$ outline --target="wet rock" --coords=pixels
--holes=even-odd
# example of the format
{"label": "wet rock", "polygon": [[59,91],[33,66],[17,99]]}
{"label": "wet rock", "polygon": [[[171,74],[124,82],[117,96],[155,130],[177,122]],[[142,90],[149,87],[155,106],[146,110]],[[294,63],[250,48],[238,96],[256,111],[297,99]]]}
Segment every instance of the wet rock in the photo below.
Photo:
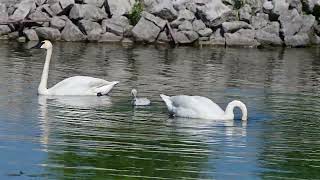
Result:
{"label": "wet rock", "polygon": [[166,21],[149,13],[145,11],[144,10],[141,14],[141,16],[145,18],[145,19],[150,21],[154,23],[162,30],[166,24]]}
{"label": "wet rock", "polygon": [[132,33],[136,41],[141,41],[148,42],[150,43],[155,41],[157,37],[160,32],[160,28],[152,22],[147,20],[143,17],[142,17],[134,28],[132,29]]}
{"label": "wet rock", "polygon": [[60,30],[64,28],[65,24],[65,20],[58,16],[54,16],[56,17],[51,18],[50,23],[50,27],[55,28]]}
{"label": "wet rock", "polygon": [[106,34],[101,35],[101,37],[99,41],[97,42],[119,42],[123,39],[122,38],[121,36],[118,36],[112,33],[108,32],[104,33]]}
{"label": "wet rock", "polygon": [[200,20],[194,20],[192,24],[193,28],[194,31],[199,32],[197,31],[202,30],[206,28],[206,25]]}
{"label": "wet rock", "polygon": [[35,31],[36,31],[39,38],[46,39],[54,41],[56,40],[60,40],[61,36],[60,31],[57,29],[49,27],[38,27],[40,28],[36,28]]}
{"label": "wet rock", "polygon": [[104,5],[104,1],[106,0],[83,0],[83,3],[86,4],[91,4],[96,6],[100,8]]}
{"label": "wet rock", "polygon": [[80,31],[78,27],[69,20],[65,22],[67,23],[66,24],[62,32],[61,33],[61,39],[67,41],[84,41],[86,38],[84,34]]}
{"label": "wet rock", "polygon": [[193,27],[190,21],[183,21],[185,22],[181,22],[183,23],[179,25],[178,28],[179,30],[184,31],[192,31],[193,29]]}
{"label": "wet rock", "polygon": [[129,21],[126,17],[122,16],[114,16],[110,19],[106,19],[102,21],[102,26],[104,29],[105,30],[113,33],[117,35],[122,36],[124,35],[126,31],[129,31],[131,26],[130,27]]}
{"label": "wet rock", "polygon": [[213,31],[211,30],[213,29],[208,28],[204,28],[206,29],[200,30],[199,29],[198,34],[202,37],[207,37],[211,35]]}
{"label": "wet rock", "polygon": [[171,0],[145,0],[144,2],[146,10],[159,17],[166,20],[172,21],[177,18],[178,13],[177,12],[174,8]]}
{"label": "wet rock", "polygon": [[102,35],[97,33],[89,33],[87,36],[87,40],[91,42],[98,42],[101,38]]}
{"label": "wet rock", "polygon": [[8,25],[0,25],[0,36],[5,35],[11,32],[11,31]]}
{"label": "wet rock", "polygon": [[121,43],[124,45],[130,45],[134,43],[131,39],[127,38],[123,38],[125,39],[122,39]]}
{"label": "wet rock", "polygon": [[198,39],[199,37],[199,35],[194,31],[180,31],[176,33],[176,40],[181,44],[188,44],[192,43]]}
{"label": "wet rock", "polygon": [[234,32],[240,29],[252,29],[252,26],[249,24],[243,21],[235,21],[231,22],[226,22],[222,23],[222,27],[224,31],[225,32]]}
{"label": "wet rock", "polygon": [[35,30],[33,29],[25,29],[23,32],[26,37],[29,41],[38,41],[39,39],[37,34]]}
{"label": "wet rock", "polygon": [[99,21],[108,17],[104,10],[97,7],[93,5],[89,4],[75,4],[72,8],[70,12],[69,17],[71,19],[79,20],[80,19],[90,20],[95,21]]}
{"label": "wet rock", "polygon": [[14,12],[12,16],[10,16],[10,19],[16,21],[22,20],[25,19],[32,9],[36,6],[33,0],[23,0],[17,5],[17,9]]}
{"label": "wet rock", "polygon": [[252,25],[254,29],[261,29],[261,28],[266,26],[267,25],[269,21],[269,17],[268,14],[261,13],[257,13],[257,15],[256,16],[252,16],[251,21],[251,25]]}
{"label": "wet rock", "polygon": [[85,32],[87,35],[92,34],[102,34],[104,32],[100,24],[96,22],[93,22],[89,20],[81,20],[79,23],[83,28]]}
{"label": "wet rock", "polygon": [[19,34],[16,30],[15,32],[12,32],[8,34],[8,39],[15,39],[19,38]]}
{"label": "wet rock", "polygon": [[259,43],[261,43],[261,45],[282,45],[283,43],[280,37],[279,36],[280,28],[280,24],[277,22],[271,22],[271,23],[263,28],[256,31],[256,38]]}
{"label": "wet rock", "polygon": [[222,31],[221,33],[222,29],[220,28],[219,28],[210,36],[209,41],[210,39],[210,44],[213,45],[223,45],[223,47],[226,43],[226,39],[222,36]]}
{"label": "wet rock", "polygon": [[240,30],[234,33],[225,33],[224,35],[226,39],[226,45],[229,46],[244,46],[255,47],[259,45],[259,44],[255,39],[255,34],[254,30],[248,29],[240,29]]}
{"label": "wet rock", "polygon": [[220,25],[229,17],[232,12],[232,10],[227,6],[222,3],[221,0],[207,0],[206,2],[200,3],[199,4],[197,7],[197,14],[207,26],[212,27],[216,27]]}
{"label": "wet rock", "polygon": [[282,13],[279,18],[279,20],[281,24],[281,32],[282,32],[284,36],[291,36],[295,34],[299,31],[303,24],[303,20],[296,9],[292,9]]}
{"label": "wet rock", "polygon": [[297,34],[293,36],[291,36],[285,37],[285,43],[287,46],[296,47],[301,47],[310,45],[311,43],[309,36],[305,33],[300,33],[302,34]]}
{"label": "wet rock", "polygon": [[239,12],[240,20],[243,21],[248,22],[248,24],[251,19],[251,11],[252,11],[251,7],[247,4],[246,4],[241,8],[240,8]]}
{"label": "wet rock", "polygon": [[108,2],[112,15],[117,16],[125,15],[130,13],[135,2],[135,0],[108,0]]}
{"label": "wet rock", "polygon": [[8,19],[8,15],[7,8],[5,4],[1,4],[0,2],[0,17],[1,21],[7,21]]}

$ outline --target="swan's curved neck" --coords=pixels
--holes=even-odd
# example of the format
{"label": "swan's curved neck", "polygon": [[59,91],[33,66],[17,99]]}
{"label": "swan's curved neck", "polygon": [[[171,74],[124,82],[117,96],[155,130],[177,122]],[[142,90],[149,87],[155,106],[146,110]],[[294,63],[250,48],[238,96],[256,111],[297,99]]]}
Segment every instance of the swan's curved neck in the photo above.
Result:
{"label": "swan's curved neck", "polygon": [[47,87],[47,83],[49,71],[49,67],[52,53],[52,48],[48,48],[47,51],[46,58],[42,74],[40,83],[38,89],[38,94],[47,94],[48,91]]}
{"label": "swan's curved neck", "polygon": [[234,111],[233,113],[234,108],[239,107],[242,112],[242,120],[247,120],[247,109],[245,105],[245,104],[240,101],[236,100],[235,100],[231,102],[230,102],[226,108],[225,115],[229,117],[231,117],[231,119],[234,119]]}

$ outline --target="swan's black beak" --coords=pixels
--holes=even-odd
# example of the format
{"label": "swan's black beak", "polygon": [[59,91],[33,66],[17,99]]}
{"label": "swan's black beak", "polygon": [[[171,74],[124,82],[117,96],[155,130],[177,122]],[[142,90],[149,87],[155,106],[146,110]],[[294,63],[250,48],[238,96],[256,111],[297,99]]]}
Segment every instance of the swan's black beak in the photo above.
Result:
{"label": "swan's black beak", "polygon": [[41,47],[44,43],[43,41],[39,41],[39,43],[30,49],[40,49]]}

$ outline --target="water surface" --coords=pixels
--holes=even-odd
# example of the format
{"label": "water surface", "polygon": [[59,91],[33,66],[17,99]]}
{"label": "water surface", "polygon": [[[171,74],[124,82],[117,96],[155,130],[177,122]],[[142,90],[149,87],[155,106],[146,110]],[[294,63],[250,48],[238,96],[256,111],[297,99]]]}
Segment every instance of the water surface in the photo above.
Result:
{"label": "water surface", "polygon": [[[51,86],[65,78],[76,75],[86,75],[120,82],[108,97],[37,97],[37,90],[46,53],[42,50],[29,50],[28,45],[11,42],[0,42],[0,179],[241,179],[316,179],[320,177],[320,93],[320,48],[300,49],[268,49],[204,48],[180,47],[173,49],[165,47],[144,46],[130,47],[102,44],[66,43],[55,43],[51,65],[48,85]],[[171,95],[182,94],[206,96],[212,99],[223,108],[234,98],[246,103],[249,111],[249,119],[247,123],[240,121],[241,113],[236,111],[236,121],[218,121],[180,118],[170,119],[164,104],[159,98],[160,93]],[[137,88],[140,96],[147,97],[153,102],[152,106],[143,108],[133,108],[130,104],[130,92],[131,88]]]}

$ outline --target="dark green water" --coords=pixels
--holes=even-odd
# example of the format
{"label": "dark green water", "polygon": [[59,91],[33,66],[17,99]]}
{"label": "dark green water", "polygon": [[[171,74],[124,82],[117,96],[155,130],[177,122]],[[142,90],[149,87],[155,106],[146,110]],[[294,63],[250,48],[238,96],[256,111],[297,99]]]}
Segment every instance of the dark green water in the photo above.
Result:
{"label": "dark green water", "polygon": [[[49,78],[49,87],[65,78],[76,75],[85,75],[122,82],[112,90],[111,97],[37,97],[37,89],[43,66],[45,54],[44,50],[31,50],[24,44],[0,42],[0,179],[230,179],[320,179],[320,173],[320,84],[320,49],[239,49],[178,47],[174,49],[149,46],[127,47],[102,44],[55,43]],[[220,121],[181,119],[169,119],[164,104],[159,98],[160,93],[171,95],[183,94],[207,96],[223,107],[233,99],[238,99],[246,103],[249,111],[249,119],[247,123],[241,123],[239,111],[235,121]],[[150,98],[153,103],[151,107],[133,109],[130,105],[130,88],[137,88],[141,96]]]}

